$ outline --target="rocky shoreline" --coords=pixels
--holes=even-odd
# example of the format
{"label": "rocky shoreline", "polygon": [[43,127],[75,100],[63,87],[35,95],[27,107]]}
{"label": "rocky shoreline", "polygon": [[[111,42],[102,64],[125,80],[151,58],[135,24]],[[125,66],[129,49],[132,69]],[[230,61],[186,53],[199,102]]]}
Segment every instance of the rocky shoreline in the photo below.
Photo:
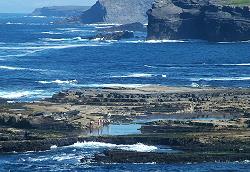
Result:
{"label": "rocky shoreline", "polygon": [[[182,152],[174,154],[150,152],[146,153],[130,152],[118,150],[108,150],[102,154],[96,154],[95,161],[100,162],[157,162],[161,163],[180,162],[185,162],[188,160],[192,162],[209,161],[228,161],[245,160],[249,159],[250,151],[249,119],[250,109],[250,89],[246,88],[196,88],[153,86],[133,88],[112,87],[100,88],[84,88],[76,90],[69,90],[53,95],[53,97],[39,102],[21,103],[9,103],[2,101],[0,109],[0,153],[34,151],[41,151],[48,150],[54,145],[59,147],[71,145],[77,142],[94,141],[118,144],[132,144],[141,143],[151,145],[162,145],[169,146]],[[91,131],[113,123],[129,123],[138,117],[143,118],[158,115],[170,116],[175,115],[179,117],[172,120],[163,120],[143,123],[141,127],[141,134],[136,135],[118,136],[88,136]],[[146,158],[140,160],[141,155]],[[218,116],[222,119],[213,118]]]}

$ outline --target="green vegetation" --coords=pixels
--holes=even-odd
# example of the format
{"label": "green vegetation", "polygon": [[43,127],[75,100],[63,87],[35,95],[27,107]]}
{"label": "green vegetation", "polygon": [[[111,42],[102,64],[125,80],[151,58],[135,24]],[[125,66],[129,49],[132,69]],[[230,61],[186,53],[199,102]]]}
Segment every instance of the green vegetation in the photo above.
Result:
{"label": "green vegetation", "polygon": [[229,3],[235,5],[250,5],[250,0],[229,0],[228,4]]}

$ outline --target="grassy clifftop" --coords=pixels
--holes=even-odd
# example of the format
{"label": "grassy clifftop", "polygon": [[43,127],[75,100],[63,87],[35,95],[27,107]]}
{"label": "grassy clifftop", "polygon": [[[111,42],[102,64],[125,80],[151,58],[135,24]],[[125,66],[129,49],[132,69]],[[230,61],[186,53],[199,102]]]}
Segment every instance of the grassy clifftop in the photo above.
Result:
{"label": "grassy clifftop", "polygon": [[[237,5],[250,5],[250,0],[232,0],[228,1],[232,4]],[[231,1],[232,2],[230,2],[230,1]]]}
{"label": "grassy clifftop", "polygon": [[232,5],[250,5],[250,0],[223,0],[224,2],[224,3]]}

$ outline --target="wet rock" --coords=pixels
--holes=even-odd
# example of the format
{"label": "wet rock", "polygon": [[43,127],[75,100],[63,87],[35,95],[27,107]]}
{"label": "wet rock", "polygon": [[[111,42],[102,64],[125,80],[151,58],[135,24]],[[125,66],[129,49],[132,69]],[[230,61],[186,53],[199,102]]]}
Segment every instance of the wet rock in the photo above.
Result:
{"label": "wet rock", "polygon": [[191,163],[198,162],[214,162],[219,161],[223,162],[232,161],[243,161],[250,158],[250,154],[246,153],[244,153],[240,155],[237,153],[213,153],[212,152],[208,153],[168,153],[146,152],[137,152],[125,151],[115,150],[111,150],[109,151],[105,151],[104,153],[100,154],[96,154],[94,160],[98,162],[109,163],[188,163],[193,162]]}

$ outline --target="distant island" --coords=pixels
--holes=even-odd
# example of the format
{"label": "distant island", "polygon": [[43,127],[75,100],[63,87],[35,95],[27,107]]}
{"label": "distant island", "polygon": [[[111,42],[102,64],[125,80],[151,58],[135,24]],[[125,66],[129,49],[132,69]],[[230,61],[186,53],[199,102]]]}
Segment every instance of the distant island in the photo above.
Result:
{"label": "distant island", "polygon": [[33,16],[47,16],[64,17],[69,17],[82,15],[80,14],[85,11],[91,7],[85,6],[50,6],[52,7],[47,7],[39,8],[35,9],[31,14]]}

